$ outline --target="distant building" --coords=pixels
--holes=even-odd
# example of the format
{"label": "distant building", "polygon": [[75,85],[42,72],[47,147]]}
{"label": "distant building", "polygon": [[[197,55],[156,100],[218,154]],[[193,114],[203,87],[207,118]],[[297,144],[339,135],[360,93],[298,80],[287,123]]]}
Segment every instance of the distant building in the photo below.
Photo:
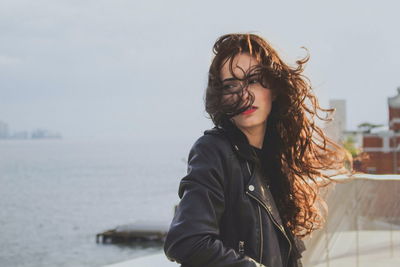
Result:
{"label": "distant building", "polygon": [[20,131],[16,132],[12,132],[14,133],[8,137],[11,139],[29,139],[30,136],[28,131]]}
{"label": "distant building", "polygon": [[2,121],[0,121],[0,139],[7,139],[9,136],[9,131],[8,124]]}
{"label": "distant building", "polygon": [[16,139],[20,140],[23,139],[60,139],[62,138],[61,134],[51,132],[45,129],[37,129],[29,133],[29,131],[15,131],[11,133],[9,129],[8,124],[2,121],[0,121],[0,139]]}
{"label": "distant building", "polygon": [[370,158],[362,161],[362,171],[369,173],[383,174],[396,173],[400,173],[400,157],[399,153],[400,137],[400,86],[397,89],[398,92],[396,96],[388,98],[389,121],[388,122],[389,126],[388,130],[377,131],[363,134],[363,151],[367,153]]}
{"label": "distant building", "polygon": [[57,133],[53,133],[45,129],[35,129],[31,134],[31,138],[34,139],[46,139],[61,138],[61,135]]}
{"label": "distant building", "polygon": [[342,99],[333,99],[335,100],[330,100],[329,103],[330,108],[335,108],[335,112],[333,114],[333,120],[327,123],[327,124],[324,130],[329,137],[333,140],[339,143],[344,141],[344,134],[346,130],[346,101]]}
{"label": "distant building", "polygon": [[353,157],[353,169],[357,171],[364,171],[361,169],[362,165],[362,161],[365,157],[365,152],[364,154],[362,150],[363,144],[363,132],[359,130],[355,130],[351,131],[346,129],[346,101],[342,99],[333,99],[335,100],[330,100],[329,104],[330,108],[334,108],[335,110],[332,117],[332,121],[326,123],[324,130],[325,134],[330,138],[337,143],[342,145],[346,147]]}

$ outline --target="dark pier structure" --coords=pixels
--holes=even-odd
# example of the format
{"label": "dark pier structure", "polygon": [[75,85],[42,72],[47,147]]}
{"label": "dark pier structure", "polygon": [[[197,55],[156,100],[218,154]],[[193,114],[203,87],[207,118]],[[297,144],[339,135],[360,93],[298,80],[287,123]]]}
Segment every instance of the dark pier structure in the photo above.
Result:
{"label": "dark pier structure", "polygon": [[119,226],[113,229],[100,233],[96,235],[96,243],[126,243],[140,241],[138,242],[147,241],[158,241],[165,242],[165,237],[168,231],[169,224],[164,222],[151,222],[141,221],[130,224]]}

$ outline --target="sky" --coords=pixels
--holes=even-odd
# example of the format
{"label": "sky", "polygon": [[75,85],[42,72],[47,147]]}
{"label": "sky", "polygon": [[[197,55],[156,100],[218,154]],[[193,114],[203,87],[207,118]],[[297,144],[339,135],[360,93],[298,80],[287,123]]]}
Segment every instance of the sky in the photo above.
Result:
{"label": "sky", "polygon": [[293,66],[296,60],[307,55],[306,48],[310,54],[310,60],[306,66],[305,75],[309,78],[322,107],[328,108],[329,99],[345,99],[347,106],[347,129],[354,130],[362,121],[387,125],[387,98],[396,95],[400,80],[400,41],[398,12],[400,5],[399,1],[353,1],[343,0],[327,1],[315,0],[281,1],[254,0],[250,1],[187,1],[153,1],[97,0],[93,1],[15,0],[0,0],[0,120],[8,123],[11,131],[30,130],[44,128],[61,133],[64,138],[120,138],[163,141],[182,138],[188,140],[201,135],[205,129],[211,128],[212,124],[204,110],[204,92],[206,85],[208,68],[212,57],[212,45],[221,34],[236,32],[250,32],[259,34],[268,40],[286,62]]}

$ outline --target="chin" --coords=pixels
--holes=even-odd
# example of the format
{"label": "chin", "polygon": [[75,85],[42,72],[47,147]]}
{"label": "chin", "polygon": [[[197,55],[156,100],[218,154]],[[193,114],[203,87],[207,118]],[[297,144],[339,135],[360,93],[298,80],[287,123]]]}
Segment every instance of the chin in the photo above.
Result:
{"label": "chin", "polygon": [[237,121],[237,123],[236,123],[239,127],[246,128],[251,128],[262,125],[262,124],[266,122],[260,121],[249,120],[247,121]]}

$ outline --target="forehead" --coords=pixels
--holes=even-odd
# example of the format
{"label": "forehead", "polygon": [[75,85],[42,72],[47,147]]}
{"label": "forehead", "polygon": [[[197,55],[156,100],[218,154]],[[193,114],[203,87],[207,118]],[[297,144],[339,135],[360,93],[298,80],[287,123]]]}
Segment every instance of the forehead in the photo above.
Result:
{"label": "forehead", "polygon": [[[236,77],[241,78],[252,68],[257,65],[258,65],[258,62],[256,58],[251,56],[249,53],[240,53],[235,56],[232,61],[232,69],[233,73]],[[220,73],[220,77],[223,81],[223,79],[234,77],[233,76],[230,70],[230,59],[229,59],[222,65]]]}

